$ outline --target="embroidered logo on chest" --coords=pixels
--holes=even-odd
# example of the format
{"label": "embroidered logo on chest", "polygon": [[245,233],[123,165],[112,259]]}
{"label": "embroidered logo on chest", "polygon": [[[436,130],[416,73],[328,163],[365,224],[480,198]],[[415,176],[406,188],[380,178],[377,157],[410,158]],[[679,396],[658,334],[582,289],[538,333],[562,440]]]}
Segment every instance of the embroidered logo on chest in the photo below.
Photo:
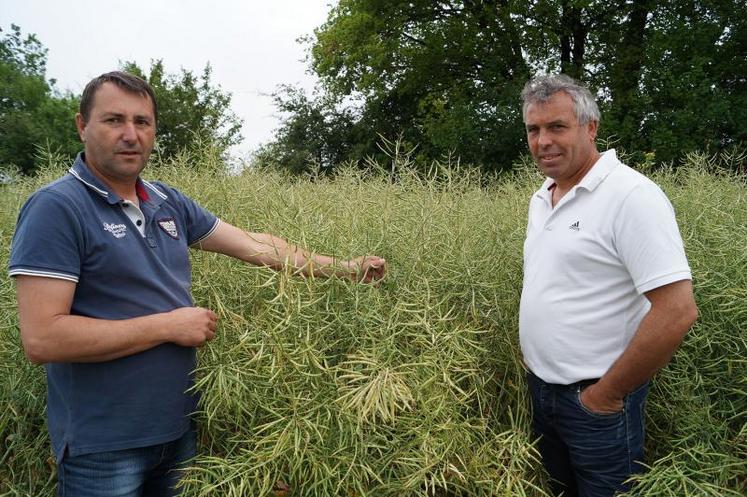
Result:
{"label": "embroidered logo on chest", "polygon": [[116,238],[123,238],[126,234],[127,230],[126,225],[122,224],[111,224],[104,222],[103,225],[104,229],[112,234]]}
{"label": "embroidered logo on chest", "polygon": [[157,223],[161,229],[165,232],[171,237],[177,240],[179,237],[176,224],[174,218],[164,218],[166,219],[161,219],[157,221]]}
{"label": "embroidered logo on chest", "polygon": [[569,229],[575,231],[580,231],[580,221],[576,221],[569,226]]}

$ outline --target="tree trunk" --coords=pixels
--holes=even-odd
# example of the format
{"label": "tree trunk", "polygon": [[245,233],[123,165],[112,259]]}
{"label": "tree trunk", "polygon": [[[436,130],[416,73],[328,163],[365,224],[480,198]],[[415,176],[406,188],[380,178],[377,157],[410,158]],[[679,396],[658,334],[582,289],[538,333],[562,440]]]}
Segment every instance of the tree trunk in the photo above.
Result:
{"label": "tree trunk", "polygon": [[573,4],[571,0],[561,0],[560,33],[561,71],[565,74],[577,79],[582,79],[584,74],[584,63],[585,45],[588,32],[589,26],[583,23],[582,18],[582,9]]}

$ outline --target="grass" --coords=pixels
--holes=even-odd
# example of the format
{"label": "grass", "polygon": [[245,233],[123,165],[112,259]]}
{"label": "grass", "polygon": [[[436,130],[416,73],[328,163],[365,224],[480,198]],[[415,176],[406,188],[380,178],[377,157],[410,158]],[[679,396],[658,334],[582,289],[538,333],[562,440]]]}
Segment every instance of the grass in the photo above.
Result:
{"label": "grass", "polygon": [[[217,338],[200,351],[198,371],[200,451],[184,483],[187,496],[543,496],[544,478],[529,433],[529,415],[517,335],[518,302],[521,286],[521,255],[528,197],[542,180],[530,165],[519,166],[516,173],[496,179],[446,165],[420,176],[409,170],[406,157],[393,158],[395,174],[346,170],[335,177],[292,178],[274,172],[248,171],[238,176],[224,175],[211,156],[181,158],[149,169],[146,176],[161,179],[183,190],[226,221],[252,231],[270,231],[321,252],[346,256],[374,253],[388,259],[390,277],[379,287],[308,278],[251,267],[214,254],[193,254],[195,302],[213,309],[221,316]],[[693,272],[700,318],[669,366],[656,376],[647,407],[649,472],[641,476],[631,496],[737,496],[747,492],[747,342],[747,198],[744,179],[722,172],[730,157],[692,156],[680,168],[653,174],[675,205]],[[0,287],[0,495],[52,496],[55,473],[44,424],[44,370],[25,361],[19,342],[12,282],[5,276]],[[0,252],[6,260],[17,211],[29,192],[64,171],[52,158],[44,176],[0,188]]]}

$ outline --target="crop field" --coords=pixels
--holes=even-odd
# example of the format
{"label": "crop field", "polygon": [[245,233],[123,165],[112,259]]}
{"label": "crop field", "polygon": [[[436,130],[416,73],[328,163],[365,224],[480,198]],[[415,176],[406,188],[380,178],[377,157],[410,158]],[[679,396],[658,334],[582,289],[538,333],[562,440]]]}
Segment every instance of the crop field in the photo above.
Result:
{"label": "crop field", "polygon": [[[529,414],[518,336],[518,307],[522,277],[522,251],[528,198],[543,180],[529,163],[519,164],[513,173],[492,179],[456,165],[441,164],[418,175],[410,169],[407,156],[396,156],[378,172],[364,173],[350,168],[333,177],[292,178],[276,172],[250,170],[238,175],[227,175],[208,154],[150,165],[144,177],[172,183],[226,221],[251,231],[271,232],[319,252],[346,257],[373,253],[387,258],[389,273],[380,286],[359,285],[336,279],[314,279],[248,266],[220,255],[193,252],[193,293],[196,304],[214,309],[220,317],[217,338],[200,350],[196,385],[202,397],[196,419],[200,429],[199,450],[184,482],[185,496],[341,496],[345,497],[472,496],[547,496],[544,476],[529,432]],[[747,494],[747,185],[744,178],[727,172],[746,157],[735,154],[716,157],[690,155],[679,167],[650,174],[673,202],[693,273],[700,317],[669,365],[654,378],[647,407],[647,473],[638,477],[631,496],[740,496]],[[6,274],[0,281],[0,496],[54,496],[55,469],[45,425],[45,370],[26,361],[20,344],[13,283]],[[0,187],[0,254],[6,266],[17,212],[30,192],[64,172],[67,166],[51,157],[43,175]]]}

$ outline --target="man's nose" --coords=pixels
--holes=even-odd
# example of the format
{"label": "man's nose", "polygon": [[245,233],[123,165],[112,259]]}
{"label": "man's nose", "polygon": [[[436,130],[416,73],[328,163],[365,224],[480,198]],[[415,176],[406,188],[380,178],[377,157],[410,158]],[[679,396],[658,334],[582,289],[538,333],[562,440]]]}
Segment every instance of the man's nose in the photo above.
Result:
{"label": "man's nose", "polygon": [[545,147],[549,146],[552,142],[551,134],[546,130],[540,128],[538,132],[538,145],[541,147]]}
{"label": "man's nose", "polygon": [[137,136],[136,129],[134,122],[126,121],[121,129],[122,131],[122,140],[128,142],[133,142],[137,140]]}

